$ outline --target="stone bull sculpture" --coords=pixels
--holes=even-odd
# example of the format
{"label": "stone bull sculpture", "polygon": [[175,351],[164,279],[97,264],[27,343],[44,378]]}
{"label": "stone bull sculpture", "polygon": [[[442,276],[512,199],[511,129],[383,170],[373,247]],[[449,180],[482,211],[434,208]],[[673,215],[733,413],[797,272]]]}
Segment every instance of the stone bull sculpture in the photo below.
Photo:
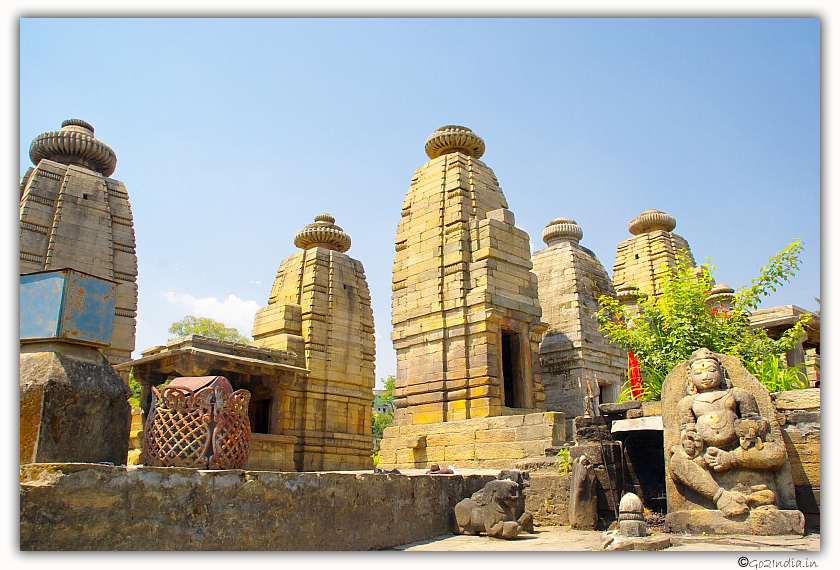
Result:
{"label": "stone bull sculpture", "polygon": [[515,539],[522,529],[522,524],[516,518],[516,510],[520,495],[519,483],[508,480],[496,480],[488,482],[483,489],[473,494],[471,498],[464,499],[457,504],[454,509],[457,528],[457,532],[461,534],[474,535],[485,533],[490,537],[507,539]]}

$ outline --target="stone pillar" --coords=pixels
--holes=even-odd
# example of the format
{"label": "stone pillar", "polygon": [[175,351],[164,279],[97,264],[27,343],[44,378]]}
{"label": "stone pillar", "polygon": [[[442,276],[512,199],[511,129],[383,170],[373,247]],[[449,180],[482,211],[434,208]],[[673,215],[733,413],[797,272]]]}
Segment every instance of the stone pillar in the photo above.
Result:
{"label": "stone pillar", "polygon": [[32,141],[29,154],[35,167],[27,170],[20,183],[20,274],[27,274],[50,269],[69,268],[118,282],[118,295],[114,311],[114,331],[111,345],[101,349],[112,364],[128,361],[135,346],[138,271],[133,217],[126,188],[123,183],[110,177],[116,168],[117,158],[112,149],[94,137],[94,128],[87,122],[77,119],[63,121],[61,131],[43,133]]}
{"label": "stone pillar", "polygon": [[392,339],[397,353],[397,369],[395,425],[422,424],[502,415],[504,408],[537,411],[545,409],[538,357],[543,326],[537,292],[537,279],[532,271],[528,234],[517,227],[494,173],[479,159],[485,151],[485,142],[468,128],[452,125],[439,128],[426,142],[426,152],[431,160],[416,171],[405,199],[397,232],[393,279]]}

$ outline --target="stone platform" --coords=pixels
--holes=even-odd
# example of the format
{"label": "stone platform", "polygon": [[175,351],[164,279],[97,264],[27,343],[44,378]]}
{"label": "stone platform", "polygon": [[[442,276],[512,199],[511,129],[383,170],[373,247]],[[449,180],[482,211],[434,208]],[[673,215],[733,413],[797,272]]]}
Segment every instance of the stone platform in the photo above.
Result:
{"label": "stone platform", "polygon": [[546,449],[564,445],[566,438],[565,414],[561,412],[544,412],[530,414],[503,416],[424,424],[396,426],[386,428],[380,450],[380,467],[384,469],[427,469],[432,462],[445,466],[451,465],[460,468],[500,469],[510,467],[513,463],[528,458],[544,458]]}
{"label": "stone platform", "polygon": [[799,510],[765,510],[760,507],[751,511],[748,516],[735,519],[726,518],[718,510],[702,510],[678,511],[666,515],[666,528],[673,533],[706,534],[750,534],[773,535],[804,535],[804,516]]}

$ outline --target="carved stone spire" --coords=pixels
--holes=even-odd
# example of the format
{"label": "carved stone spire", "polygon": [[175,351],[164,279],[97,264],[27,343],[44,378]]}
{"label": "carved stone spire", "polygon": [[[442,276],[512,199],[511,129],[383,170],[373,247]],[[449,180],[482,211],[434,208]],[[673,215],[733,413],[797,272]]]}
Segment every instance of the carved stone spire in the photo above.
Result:
{"label": "carved stone spire", "polygon": [[542,234],[543,241],[550,246],[565,241],[577,243],[582,239],[583,235],[582,228],[572,219],[562,217],[556,219],[548,224]]}
{"label": "carved stone spire", "polygon": [[36,167],[43,158],[67,165],[77,165],[99,173],[106,177],[110,177],[116,169],[117,159],[115,152],[108,146],[94,137],[94,127],[82,119],[69,119],[62,122],[62,127],[60,131],[53,131],[41,134],[32,141],[29,153],[30,158]]}
{"label": "carved stone spire", "polygon": [[335,218],[328,214],[320,214],[315,219],[315,223],[307,225],[306,227],[297,233],[294,239],[294,245],[302,249],[310,249],[315,247],[319,247],[344,253],[351,247],[351,238],[344,230],[335,224]]}
{"label": "carved stone spire", "polygon": [[425,144],[425,150],[429,158],[433,159],[445,154],[456,152],[460,152],[477,159],[481,157],[485,151],[485,144],[482,138],[477,135],[470,129],[462,126],[454,125],[446,125],[436,130],[427,140]]}
{"label": "carved stone spire", "polygon": [[628,225],[628,229],[632,235],[638,235],[658,230],[673,231],[676,226],[676,221],[674,217],[670,215],[654,209],[651,209],[644,212],[632,220]]}

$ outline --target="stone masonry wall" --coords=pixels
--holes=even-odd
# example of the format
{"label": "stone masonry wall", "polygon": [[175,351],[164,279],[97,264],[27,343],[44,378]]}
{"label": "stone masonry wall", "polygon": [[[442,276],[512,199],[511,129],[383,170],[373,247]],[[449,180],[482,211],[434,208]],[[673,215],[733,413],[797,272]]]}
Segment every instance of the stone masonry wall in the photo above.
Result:
{"label": "stone masonry wall", "polygon": [[503,416],[427,424],[396,426],[386,428],[380,449],[380,467],[386,469],[427,468],[432,463],[438,463],[442,467],[452,465],[463,468],[479,468],[498,469],[511,467],[515,461],[526,458],[545,457],[546,448],[562,445],[565,441],[565,415],[559,412],[546,412],[523,415]]}
{"label": "stone masonry wall", "polygon": [[637,235],[618,244],[613,276],[613,285],[617,290],[626,284],[636,285],[643,292],[655,295],[661,293],[661,283],[662,275],[676,265],[676,254],[681,251],[693,264],[695,263],[689,244],[686,239],[679,235],[666,230],[655,230]]}
{"label": "stone masonry wall", "polygon": [[377,550],[450,533],[450,508],[491,481],[496,475],[415,476],[342,473],[289,473],[240,471],[202,471],[191,469],[105,466],[88,464],[31,464],[20,467],[20,550],[288,550]]}
{"label": "stone masonry wall", "polygon": [[802,390],[788,391],[771,394],[777,411],[777,415],[786,447],[795,489],[797,506],[805,516],[807,528],[819,528],[820,522],[820,391],[819,387]]}

